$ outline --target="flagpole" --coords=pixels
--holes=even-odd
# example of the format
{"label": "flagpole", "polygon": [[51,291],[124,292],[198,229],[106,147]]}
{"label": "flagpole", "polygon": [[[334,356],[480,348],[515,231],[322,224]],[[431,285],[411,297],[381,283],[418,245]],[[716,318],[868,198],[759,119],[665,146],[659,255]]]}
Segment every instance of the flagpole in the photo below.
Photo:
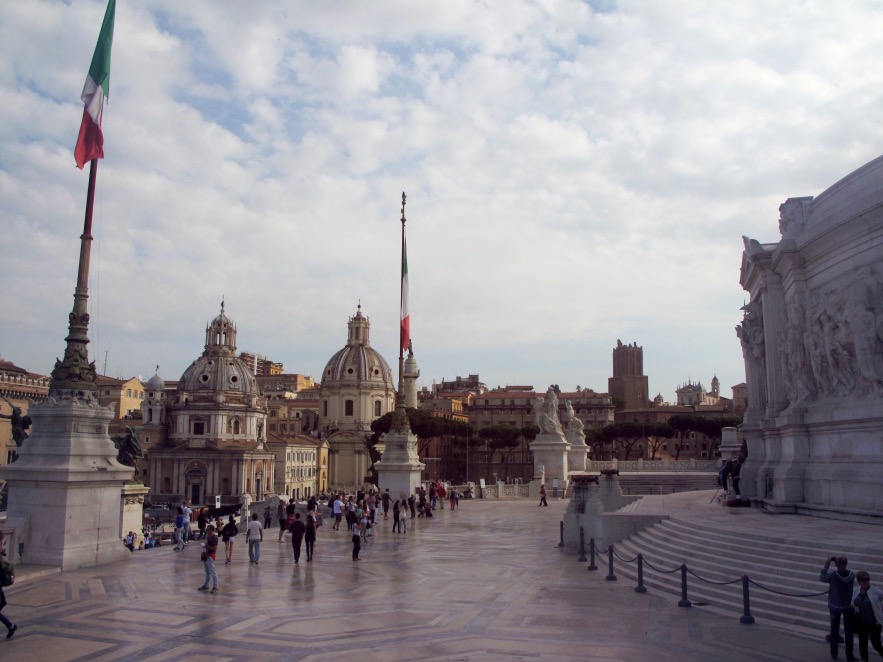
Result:
{"label": "flagpole", "polygon": [[65,340],[66,344],[63,360],[57,360],[51,375],[50,392],[85,397],[96,392],[95,380],[96,376],[95,363],[89,361],[87,346],[89,342],[88,331],[89,318],[87,305],[88,299],[88,284],[92,237],[92,221],[94,205],[94,196],[97,171],[97,159],[91,159],[90,166],[84,226],[81,240],[76,288],[75,288],[73,309],[69,316],[69,333]]}
{"label": "flagpole", "polygon": [[404,383],[404,377],[403,373],[404,367],[403,331],[401,314],[403,309],[404,299],[403,283],[405,272],[405,226],[406,222],[405,209],[407,197],[404,191],[402,197],[401,221],[402,227],[400,270],[400,307],[399,316],[400,320],[399,339],[399,354],[398,365],[399,369],[398,388],[396,399],[396,407],[391,428],[405,434],[410,434],[410,427],[405,404]]}

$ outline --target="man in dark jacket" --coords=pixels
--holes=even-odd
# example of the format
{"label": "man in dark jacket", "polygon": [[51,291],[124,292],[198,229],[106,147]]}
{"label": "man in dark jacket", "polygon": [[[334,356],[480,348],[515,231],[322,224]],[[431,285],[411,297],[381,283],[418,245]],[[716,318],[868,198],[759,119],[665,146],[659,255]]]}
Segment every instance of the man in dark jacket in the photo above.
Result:
{"label": "man in dark jacket", "polygon": [[[829,638],[831,659],[837,659],[839,646],[841,615],[843,620],[846,657],[848,661],[855,660],[854,653],[853,628],[854,610],[852,606],[852,596],[855,579],[855,573],[846,569],[848,558],[842,555],[835,557],[831,557],[827,559],[820,574],[820,580],[829,584],[828,601],[831,628]],[[836,570],[831,570],[830,566],[832,562],[836,564]]]}

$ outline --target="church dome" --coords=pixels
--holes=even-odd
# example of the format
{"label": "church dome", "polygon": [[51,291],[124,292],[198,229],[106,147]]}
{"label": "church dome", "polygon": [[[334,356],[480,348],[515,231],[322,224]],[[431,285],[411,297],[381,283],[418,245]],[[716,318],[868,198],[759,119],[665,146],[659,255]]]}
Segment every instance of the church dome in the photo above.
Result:
{"label": "church dome", "polygon": [[160,376],[158,372],[159,369],[157,365],[157,373],[147,381],[145,390],[149,391],[162,392],[165,388],[165,384],[163,380]]}
{"label": "church dome", "polygon": [[236,327],[224,312],[224,305],[222,301],[220,314],[206,327],[205,349],[201,357],[197,359],[185,370],[178,384],[178,392],[228,394],[237,399],[260,395],[255,376],[247,364],[236,356]]}
{"label": "church dome", "polygon": [[355,316],[349,318],[347,344],[330,358],[323,370],[319,389],[320,405],[320,426],[327,431],[357,432],[360,439],[373,420],[395,409],[395,389],[393,373],[385,359],[370,346],[370,324],[368,318],[363,317],[360,305]]}
{"label": "church dome", "polygon": [[370,324],[368,318],[363,317],[359,306],[356,315],[348,321],[349,332],[347,345],[332,356],[322,372],[321,384],[322,388],[341,383],[372,382],[382,387],[394,388],[393,374],[386,360],[375,350],[371,347],[369,338]]}

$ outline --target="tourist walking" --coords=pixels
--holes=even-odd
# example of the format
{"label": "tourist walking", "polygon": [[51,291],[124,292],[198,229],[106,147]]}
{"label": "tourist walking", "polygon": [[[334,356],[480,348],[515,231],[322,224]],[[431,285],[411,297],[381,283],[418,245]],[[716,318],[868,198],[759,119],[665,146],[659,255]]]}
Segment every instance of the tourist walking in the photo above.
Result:
{"label": "tourist walking", "polygon": [[253,513],[247,527],[247,536],[249,560],[253,563],[259,564],[260,554],[260,547],[263,537],[263,529],[257,513]]}
{"label": "tourist walking", "polygon": [[457,490],[452,487],[449,494],[449,504],[450,510],[454,510],[456,506],[457,496]]}
{"label": "tourist walking", "polygon": [[314,555],[314,548],[317,535],[317,522],[316,517],[312,515],[308,515],[306,521],[306,528],[304,536],[306,547],[307,562],[312,562]]}
{"label": "tourist walking", "polygon": [[[8,604],[3,591],[3,585],[4,581],[0,581],[0,623],[6,626],[7,630],[6,639],[10,639],[15,633],[18,628],[18,626],[1,613],[4,607]],[[0,562],[1,564],[7,555],[6,548],[6,541],[4,532],[0,529]],[[1,579],[5,579],[5,571],[0,571]]]}
{"label": "tourist walking", "polygon": [[296,503],[294,499],[291,499],[285,509],[286,515],[285,526],[280,529],[280,537],[279,541],[282,542],[283,536],[286,531],[288,531],[295,520],[296,507]]}
{"label": "tourist walking", "polygon": [[341,500],[340,495],[335,497],[332,506],[332,512],[334,516],[334,521],[333,530],[338,530],[341,523],[342,516],[342,512],[343,504]]}
{"label": "tourist walking", "polygon": [[184,547],[186,547],[191,538],[191,524],[193,511],[190,506],[190,500],[184,500],[182,506],[184,518],[183,523],[184,524],[183,539]]}
{"label": "tourist walking", "polygon": [[859,647],[859,656],[861,660],[868,661],[868,641],[883,659],[883,644],[881,644],[881,629],[883,629],[883,590],[870,586],[870,577],[868,572],[863,570],[856,573],[856,581],[857,585],[853,592],[852,603],[855,611],[854,622],[854,631],[858,635]]}
{"label": "tourist walking", "polygon": [[[853,624],[855,612],[852,602],[853,587],[855,582],[855,573],[846,569],[848,561],[847,556],[841,555],[836,557],[831,557],[826,560],[820,575],[820,580],[829,584],[828,595],[828,604],[830,620],[830,652],[832,659],[837,659],[839,646],[841,616],[843,621],[846,657],[848,661],[854,660]],[[836,565],[836,570],[831,570],[830,566],[832,562]]]}
{"label": "tourist walking", "polygon": [[390,507],[391,497],[388,487],[384,492],[382,496],[382,503],[384,518],[385,522],[388,518]]}
{"label": "tourist walking", "polygon": [[286,500],[280,499],[277,508],[277,520],[280,528],[279,535],[279,542],[282,542],[284,532],[287,526],[291,526],[287,523],[286,512]]}
{"label": "tourist walking", "polygon": [[218,538],[214,525],[207,525],[207,537],[204,543],[204,550],[202,554],[202,560],[204,564],[205,576],[204,583],[197,589],[200,591],[208,591],[210,583],[212,584],[211,593],[216,593],[219,591],[217,571],[215,565],[216,555],[218,544]]}
{"label": "tourist walking", "polygon": [[293,549],[294,560],[295,564],[299,563],[301,552],[302,543],[305,535],[306,527],[300,518],[300,513],[294,513],[294,520],[289,529],[292,536],[291,541]]}
{"label": "tourist walking", "polygon": [[205,540],[207,521],[207,508],[201,508],[197,517],[197,523],[199,534],[200,540]]}
{"label": "tourist walking", "polygon": [[353,548],[352,555],[353,561],[358,561],[361,545],[361,524],[356,520],[351,526]]}
{"label": "tourist walking", "polygon": [[173,551],[178,551],[183,550],[186,545],[184,538],[184,514],[183,505],[179,505],[177,508],[177,512],[175,522],[175,541],[176,545]]}
{"label": "tourist walking", "polygon": [[398,532],[400,520],[400,503],[397,499],[393,505],[392,509],[393,515],[393,519],[392,532]]}
{"label": "tourist walking", "polygon": [[541,483],[540,492],[540,501],[538,506],[548,506],[546,498],[546,492],[545,485]]}
{"label": "tourist walking", "polygon": [[235,522],[234,515],[230,514],[228,522],[224,526],[221,532],[222,539],[225,544],[226,565],[232,562],[232,554],[236,536],[238,533],[238,528]]}
{"label": "tourist walking", "polygon": [[266,529],[270,528],[272,520],[272,511],[269,505],[264,509],[263,517],[264,515],[264,523],[263,528]]}
{"label": "tourist walking", "polygon": [[410,510],[410,518],[416,518],[416,500],[414,494],[412,494],[407,498],[407,503]]}

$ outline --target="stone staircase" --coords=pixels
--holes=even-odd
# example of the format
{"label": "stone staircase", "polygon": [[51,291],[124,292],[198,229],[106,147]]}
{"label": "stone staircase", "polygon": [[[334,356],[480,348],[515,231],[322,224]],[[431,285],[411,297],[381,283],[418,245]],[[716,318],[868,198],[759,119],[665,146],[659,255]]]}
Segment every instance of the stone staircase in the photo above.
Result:
{"label": "stone staircase", "polygon": [[[801,635],[823,638],[828,629],[827,585],[818,580],[824,557],[844,552],[849,558],[849,568],[855,571],[865,568],[877,585],[883,585],[883,560],[879,548],[853,547],[838,542],[832,550],[824,540],[803,542],[782,540],[769,534],[726,531],[698,522],[668,519],[614,545],[615,555],[630,560],[642,553],[644,560],[644,584],[651,593],[670,593],[675,603],[681,596],[681,570],[666,574],[653,569],[668,571],[687,564],[688,598],[694,606],[738,620],[743,613],[742,581],[726,585],[720,583],[740,580],[743,574],[764,587],[750,585],[750,611],[756,621]],[[620,582],[637,586],[637,562],[626,563],[614,557],[614,573]],[[598,571],[607,574],[607,555],[595,558]],[[710,584],[695,577],[691,572],[706,580],[718,584]],[[779,593],[796,594],[804,597],[783,596]]]}

